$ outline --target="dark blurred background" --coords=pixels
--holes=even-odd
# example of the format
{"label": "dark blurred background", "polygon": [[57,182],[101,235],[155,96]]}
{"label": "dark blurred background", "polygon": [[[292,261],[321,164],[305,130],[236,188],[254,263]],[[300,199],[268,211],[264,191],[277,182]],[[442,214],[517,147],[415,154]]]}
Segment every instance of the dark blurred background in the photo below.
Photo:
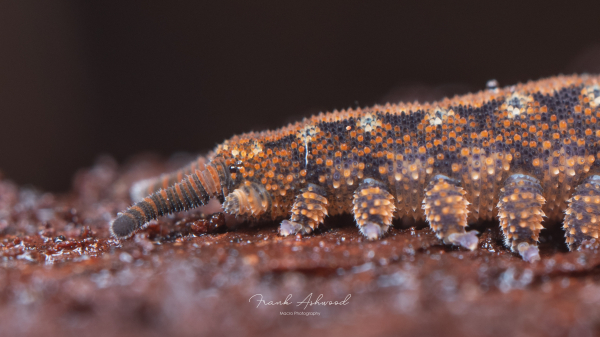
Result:
{"label": "dark blurred background", "polygon": [[455,2],[395,2],[307,1],[295,2],[269,1],[240,1],[235,3],[218,1],[163,2],[85,1],[9,1],[0,3],[0,168],[4,176],[21,184],[31,184],[47,190],[68,191],[75,170],[91,165],[100,154],[109,154],[122,163],[135,154],[151,152],[166,156],[178,151],[200,153],[236,133],[278,127],[318,111],[399,100],[429,100],[482,89],[488,79],[496,78],[502,86],[562,73],[600,72],[600,2],[572,3],[561,8],[548,3],[494,1],[460,5]]}

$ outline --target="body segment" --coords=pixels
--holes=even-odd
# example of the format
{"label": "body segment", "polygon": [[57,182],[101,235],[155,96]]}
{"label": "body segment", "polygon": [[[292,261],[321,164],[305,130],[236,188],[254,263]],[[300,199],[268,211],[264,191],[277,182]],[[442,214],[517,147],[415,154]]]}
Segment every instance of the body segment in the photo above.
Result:
{"label": "body segment", "polygon": [[[277,130],[235,136],[219,145],[206,159],[170,176],[146,183],[135,190],[154,194],[124,213],[112,225],[116,237],[126,237],[150,219],[164,213],[195,207],[213,197],[224,198],[226,211],[254,220],[291,218],[282,223],[281,234],[310,233],[327,216],[346,212],[355,214],[361,232],[371,239],[381,237],[391,223],[388,219],[406,216],[416,219],[427,219],[445,242],[475,248],[472,235],[464,236],[466,223],[500,217],[509,247],[525,257],[524,252],[514,247],[511,229],[515,221],[525,224],[522,228],[532,228],[525,241],[532,247],[536,246],[542,216],[561,221],[577,186],[597,173],[600,145],[600,89],[597,76],[560,76],[500,89],[493,89],[431,103],[393,104],[323,113]],[[525,205],[515,200],[530,195],[519,190],[518,180],[535,186],[534,203]],[[571,209],[578,209],[579,219],[596,216],[571,201]],[[577,247],[584,233],[577,229],[571,247]],[[570,226],[583,227],[576,219],[569,222]],[[305,193],[315,193],[315,198],[302,199]],[[359,194],[361,190],[369,191],[376,187],[379,192]],[[598,233],[585,227],[586,233]],[[528,245],[525,250],[532,256]]]}

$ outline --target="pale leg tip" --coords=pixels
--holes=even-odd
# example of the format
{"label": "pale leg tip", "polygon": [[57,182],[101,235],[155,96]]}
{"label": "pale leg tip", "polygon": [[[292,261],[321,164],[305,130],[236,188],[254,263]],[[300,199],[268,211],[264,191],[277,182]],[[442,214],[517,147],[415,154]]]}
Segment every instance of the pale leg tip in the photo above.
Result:
{"label": "pale leg tip", "polygon": [[383,229],[384,226],[381,226],[375,223],[368,222],[363,226],[360,228],[360,232],[369,240],[376,240],[383,236],[387,230],[389,226],[385,226]]}
{"label": "pale leg tip", "polygon": [[537,246],[534,246],[524,242],[521,242],[517,247],[517,249],[524,261],[529,262],[533,262],[538,261],[540,260],[539,249]]}
{"label": "pale leg tip", "polygon": [[283,236],[287,236],[296,234],[297,233],[302,229],[302,225],[296,222],[294,222],[287,220],[283,220],[280,225],[279,230],[279,234]]}
{"label": "pale leg tip", "polygon": [[471,232],[459,233],[453,233],[449,235],[447,239],[449,243],[463,247],[472,251],[476,249],[478,245],[478,239],[476,231],[469,231]]}

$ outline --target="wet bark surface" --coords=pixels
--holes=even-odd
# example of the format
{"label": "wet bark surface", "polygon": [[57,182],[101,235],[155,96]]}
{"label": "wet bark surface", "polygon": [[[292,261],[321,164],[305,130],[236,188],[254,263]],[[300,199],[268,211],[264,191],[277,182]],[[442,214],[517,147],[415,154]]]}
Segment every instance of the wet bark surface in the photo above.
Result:
{"label": "wet bark surface", "polygon": [[[107,224],[131,204],[127,190],[133,182],[174,168],[171,163],[145,156],[120,167],[111,158],[101,158],[93,167],[80,171],[74,179],[73,190],[67,194],[57,195],[18,186],[5,178],[0,181],[0,335],[160,336],[169,335],[300,335],[311,333],[330,336],[385,335],[422,336],[427,335],[476,336],[590,336],[600,333],[600,256],[595,248],[568,253],[560,224],[547,224],[541,235],[541,261],[528,264],[504,247],[497,222],[478,224],[473,228],[480,232],[479,248],[473,252],[442,245],[425,224],[397,221],[383,240],[368,242],[358,232],[351,216],[330,217],[316,235],[283,237],[277,235],[277,223],[241,224],[234,228],[227,227],[221,215],[212,216],[193,211],[159,219],[127,241],[120,242],[110,237]],[[269,301],[285,303],[287,297],[290,304],[267,305]]]}

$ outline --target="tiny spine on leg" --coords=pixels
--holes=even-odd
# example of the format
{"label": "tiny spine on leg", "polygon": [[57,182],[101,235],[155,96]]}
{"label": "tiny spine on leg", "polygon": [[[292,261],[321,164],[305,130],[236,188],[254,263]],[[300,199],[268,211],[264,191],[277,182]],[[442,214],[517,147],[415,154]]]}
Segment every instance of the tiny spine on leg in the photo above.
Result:
{"label": "tiny spine on leg", "polygon": [[571,251],[575,250],[581,247],[598,247],[598,241],[600,225],[600,176],[594,175],[589,177],[575,189],[575,192],[572,198],[568,200],[569,205],[565,212],[564,228],[565,230],[566,241]]}
{"label": "tiny spine on leg", "polygon": [[197,170],[193,173],[183,178],[181,182],[177,183],[170,187],[158,191],[146,197],[132,206],[124,212],[119,214],[117,218],[111,223],[110,228],[111,234],[118,239],[126,239],[149,222],[163,215],[183,211],[206,204],[210,198],[219,196],[223,194],[221,187],[221,175],[219,171],[224,169],[219,165],[207,165],[205,170]]}
{"label": "tiny spine on leg", "polygon": [[527,261],[532,261],[539,260],[539,251],[537,245],[540,231],[543,227],[541,223],[545,215],[542,210],[545,200],[542,194],[542,188],[539,181],[533,177],[521,174],[513,174],[506,181],[501,191],[500,198],[498,205],[499,210],[498,215],[505,238],[505,243],[513,252],[517,252]]}
{"label": "tiny spine on leg", "polygon": [[291,215],[289,220],[282,220],[279,230],[280,235],[286,236],[298,233],[305,234],[309,234],[319,226],[324,221],[324,217],[328,215],[327,209],[328,203],[326,196],[326,192],[322,187],[312,184],[308,184],[308,186],[300,191],[301,193],[297,195],[291,210]]}
{"label": "tiny spine on leg", "polygon": [[468,209],[469,202],[465,198],[466,191],[458,185],[457,181],[443,175],[436,175],[431,181],[425,192],[425,196],[422,207],[425,211],[426,218],[432,228],[438,237],[448,244],[459,245],[471,250],[475,249],[478,243],[477,232],[475,231],[466,232]]}
{"label": "tiny spine on leg", "polygon": [[393,196],[387,190],[384,184],[373,179],[365,179],[359,186],[354,193],[353,204],[353,211],[356,221],[361,233],[370,240],[378,239],[386,233],[391,225],[394,213],[396,209]]}

